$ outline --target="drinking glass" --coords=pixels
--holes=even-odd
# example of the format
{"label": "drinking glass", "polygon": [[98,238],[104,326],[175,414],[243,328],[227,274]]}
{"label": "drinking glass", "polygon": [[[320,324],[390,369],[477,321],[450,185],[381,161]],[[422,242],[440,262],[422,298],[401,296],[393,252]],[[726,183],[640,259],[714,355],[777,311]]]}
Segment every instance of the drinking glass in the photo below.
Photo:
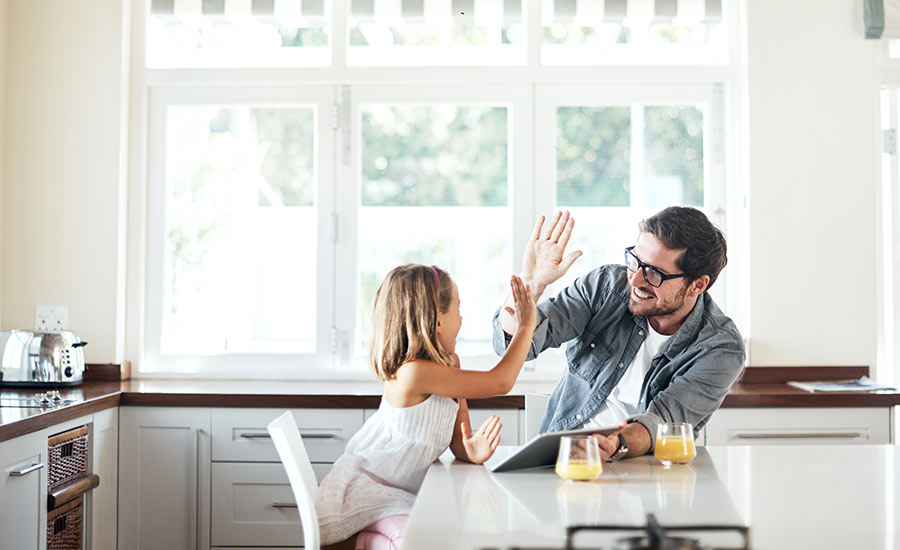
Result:
{"label": "drinking glass", "polygon": [[674,464],[687,464],[697,455],[694,443],[692,426],[688,423],[662,423],[658,425],[654,451],[654,455],[665,467]]}
{"label": "drinking glass", "polygon": [[556,471],[559,476],[570,481],[589,481],[594,479],[602,473],[602,464],[600,457],[599,449],[596,439],[589,435],[580,435],[576,436],[563,436],[560,440]]}

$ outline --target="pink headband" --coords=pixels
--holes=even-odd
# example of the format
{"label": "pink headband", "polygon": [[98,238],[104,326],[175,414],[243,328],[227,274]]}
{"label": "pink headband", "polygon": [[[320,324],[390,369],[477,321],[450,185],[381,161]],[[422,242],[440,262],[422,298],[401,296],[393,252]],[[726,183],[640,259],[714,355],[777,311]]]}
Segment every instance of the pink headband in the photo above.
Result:
{"label": "pink headband", "polygon": [[438,289],[440,286],[440,279],[437,271],[434,266],[428,266],[432,271],[434,275]]}

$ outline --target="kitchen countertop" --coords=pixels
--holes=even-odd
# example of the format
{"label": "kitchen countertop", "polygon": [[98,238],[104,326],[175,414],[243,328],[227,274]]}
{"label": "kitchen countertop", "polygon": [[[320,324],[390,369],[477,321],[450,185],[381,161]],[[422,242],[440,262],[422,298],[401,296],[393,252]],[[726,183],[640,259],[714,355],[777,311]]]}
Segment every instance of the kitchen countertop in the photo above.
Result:
{"label": "kitchen countertop", "polygon": [[[742,446],[698,448],[698,456],[688,465],[664,468],[651,456],[637,457],[606,465],[598,481],[583,483],[564,482],[550,469],[492,474],[486,468],[457,461],[445,456],[430,468],[411,515],[405,540],[407,547],[456,550],[521,546],[532,549],[563,546],[567,524],[617,524],[643,526],[649,511],[664,525],[709,524],[717,525],[736,524],[750,526],[750,547],[755,550],[811,548],[844,550],[854,548],[900,549],[900,450],[890,445],[854,446]],[[576,537],[575,544],[591,541],[607,549],[606,540]],[[714,544],[732,546],[741,540],[733,535]],[[508,448],[501,447],[488,464],[503,457]]]}
{"label": "kitchen countertop", "polygon": [[[143,379],[127,381],[87,381],[76,387],[60,389],[61,398],[74,400],[75,404],[51,409],[0,407],[0,442],[109,407],[122,406],[282,407],[287,408],[377,408],[381,398],[382,383],[374,381],[302,381],[172,380]],[[900,392],[890,391],[855,393],[810,393],[785,385],[787,379],[804,380],[855,378],[869,372],[865,367],[753,367],[746,369],[742,379],[725,398],[722,407],[885,407],[900,405]],[[550,393],[556,382],[521,382],[517,383],[509,395],[468,401],[471,408],[524,408],[524,394],[529,393]],[[0,399],[30,397],[46,390],[38,388],[18,388],[5,386],[0,389]]]}

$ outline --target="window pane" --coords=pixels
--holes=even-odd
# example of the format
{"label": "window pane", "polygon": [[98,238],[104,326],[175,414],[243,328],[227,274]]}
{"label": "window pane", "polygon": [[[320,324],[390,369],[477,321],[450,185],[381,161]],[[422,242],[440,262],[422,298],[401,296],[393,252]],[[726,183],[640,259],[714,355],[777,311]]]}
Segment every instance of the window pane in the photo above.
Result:
{"label": "window pane", "polygon": [[624,248],[634,243],[638,234],[637,222],[670,205],[691,205],[705,209],[703,150],[704,108],[696,106],[648,106],[634,104],[628,107],[613,106],[597,107],[557,107],[557,206],[571,211],[577,221],[569,249],[582,250],[585,254],[549,292],[555,292],[592,268],[608,263],[622,263]]}
{"label": "window pane", "polygon": [[646,107],[644,112],[646,149],[645,158],[645,204],[649,206],[664,206],[674,204],[683,204],[702,207],[704,194],[703,183],[703,113],[698,107],[664,106],[662,107]]}
{"label": "window pane", "polygon": [[477,0],[468,6],[462,6],[467,2],[425,0],[420,4],[411,3],[402,7],[402,11],[391,12],[389,8],[400,8],[400,3],[376,3],[368,5],[373,11],[365,12],[357,11],[355,6],[349,22],[348,66],[424,66],[497,65],[524,64],[525,56],[521,2],[506,0]]}
{"label": "window pane", "polygon": [[363,161],[362,206],[505,206],[507,201],[507,109],[498,107],[462,107],[442,105],[427,107],[377,106],[367,107],[362,111]]}
{"label": "window pane", "polygon": [[315,109],[206,106],[171,106],[167,112],[167,132],[164,305],[161,347],[162,354],[207,354],[257,352],[314,352],[316,279],[308,264],[316,253],[316,229],[313,196]]}
{"label": "window pane", "polygon": [[[329,34],[329,23],[323,14],[315,17],[305,16],[299,11],[295,14],[262,14],[226,12],[216,16],[197,13],[150,13],[147,24],[146,63],[149,68],[259,67],[296,66],[324,66],[330,63]],[[225,1],[225,7],[230,8],[233,4]]]}
{"label": "window pane", "polygon": [[542,63],[549,64],[649,63],[674,64],[703,63],[727,63],[727,42],[726,27],[723,22],[721,2],[700,0],[679,0],[648,2],[601,2],[561,0],[542,0]]}
{"label": "window pane", "polygon": [[560,206],[586,205],[595,206],[627,206],[630,201],[630,129],[631,119],[629,107],[560,107],[557,111],[557,201]]}
{"label": "window pane", "polygon": [[510,249],[512,220],[507,204],[508,186],[508,110],[504,107],[466,107],[446,105],[422,107],[372,105],[362,108],[362,202],[359,213],[359,316],[357,326],[357,352],[365,353],[371,328],[370,322],[375,290],[389,270],[398,265],[411,262],[437,265],[448,270],[460,289],[462,314],[465,320],[458,339],[458,354],[490,353],[491,317],[506,292],[506,283],[512,262]]}

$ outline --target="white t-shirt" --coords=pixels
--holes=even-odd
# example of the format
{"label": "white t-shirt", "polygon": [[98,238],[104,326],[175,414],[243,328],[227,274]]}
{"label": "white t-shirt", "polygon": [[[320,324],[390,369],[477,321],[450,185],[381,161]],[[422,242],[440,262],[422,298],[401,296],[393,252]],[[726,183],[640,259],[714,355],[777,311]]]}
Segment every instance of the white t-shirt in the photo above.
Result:
{"label": "white t-shirt", "polygon": [[652,360],[671,337],[657,333],[648,323],[648,331],[647,336],[624,374],[596,414],[585,422],[582,427],[601,427],[623,420],[636,414],[642,385],[644,377],[650,367]]}

